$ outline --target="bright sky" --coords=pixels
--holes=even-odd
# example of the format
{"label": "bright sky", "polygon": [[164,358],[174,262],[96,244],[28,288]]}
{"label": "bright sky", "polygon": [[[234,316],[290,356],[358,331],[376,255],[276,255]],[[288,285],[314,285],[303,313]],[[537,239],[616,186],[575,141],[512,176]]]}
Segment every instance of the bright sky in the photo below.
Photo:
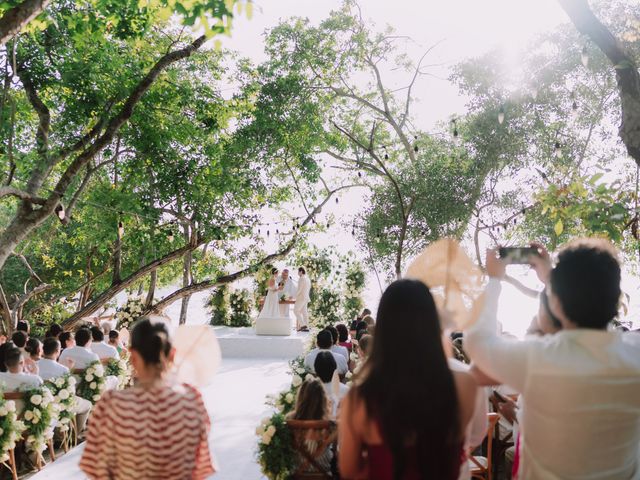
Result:
{"label": "bright sky", "polygon": [[[457,89],[446,80],[450,67],[463,60],[481,55],[496,48],[517,68],[519,51],[539,33],[566,22],[567,18],[555,0],[463,0],[361,0],[360,4],[364,18],[372,21],[381,30],[387,25],[393,26],[398,34],[411,37],[415,44],[409,46],[408,53],[415,58],[429,46],[441,42],[429,58],[427,63],[443,65],[432,70],[435,77],[424,77],[414,89],[414,95],[419,101],[413,110],[417,126],[428,131],[438,122],[465,111],[465,99],[459,95]],[[318,23],[342,3],[338,0],[255,0],[254,16],[251,21],[244,17],[235,20],[231,38],[223,38],[223,46],[259,62],[265,58],[263,50],[263,32],[284,19],[294,16],[308,17],[313,23]],[[537,308],[536,301],[523,296],[508,285],[504,291],[499,316],[506,330],[521,337]],[[361,189],[355,189],[342,197],[339,206],[332,201],[321,217],[321,221],[328,215],[335,215],[338,222],[349,223],[352,215],[359,210],[366,198]],[[314,235],[311,240],[319,246],[337,245],[341,251],[357,250],[349,229],[336,225],[326,233]],[[365,297],[367,305],[375,311],[380,293],[375,276],[370,273]],[[514,272],[530,286],[536,286],[536,279],[522,270]],[[268,244],[267,248],[275,248],[275,243]]]}

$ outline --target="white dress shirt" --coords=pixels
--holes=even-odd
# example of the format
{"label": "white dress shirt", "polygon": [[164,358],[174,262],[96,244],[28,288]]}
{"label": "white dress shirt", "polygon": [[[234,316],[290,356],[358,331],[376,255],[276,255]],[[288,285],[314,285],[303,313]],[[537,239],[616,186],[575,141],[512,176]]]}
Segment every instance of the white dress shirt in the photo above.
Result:
{"label": "white dress shirt", "polygon": [[72,347],[65,349],[60,356],[59,361],[62,362],[66,360],[67,358],[71,358],[74,362],[74,369],[84,369],[91,363],[99,360],[98,355],[87,348],[76,345]]}
{"label": "white dress shirt", "polygon": [[0,372],[0,383],[6,392],[21,391],[41,386],[43,382],[39,376],[26,373],[22,373]]}
{"label": "white dress shirt", "polygon": [[110,358],[120,359],[119,354],[116,348],[108,344],[104,342],[93,342],[90,346],[90,350],[96,354],[97,354],[100,359],[112,359]]}
{"label": "white dress shirt", "polygon": [[41,358],[37,363],[39,368],[39,375],[44,381],[48,380],[52,378],[57,378],[69,373],[69,368],[53,360],[45,358]]}
{"label": "white dress shirt", "polygon": [[333,345],[330,350],[334,353],[340,354],[340,355],[344,356],[348,363],[349,359],[349,352],[347,348],[343,346],[337,345]]}
{"label": "white dress shirt", "polygon": [[323,383],[324,390],[327,397],[331,401],[332,416],[333,420],[337,418],[338,410],[339,405],[349,392],[349,387],[341,382],[339,385],[339,389],[337,398],[334,397],[333,389],[331,381],[328,383]]}
{"label": "white dress shirt", "polygon": [[334,358],[335,358],[339,375],[346,375],[348,368],[347,360],[343,355],[335,353],[328,349],[323,349],[315,348],[309,352],[305,358],[304,363],[305,367],[312,372],[315,373],[314,365],[316,357],[320,351],[327,351],[333,354]]}
{"label": "white dress shirt", "polygon": [[520,463],[519,480],[539,479],[552,480],[640,480],[640,466],[638,455],[640,440],[640,335],[634,332],[626,333],[586,329],[565,330],[542,338],[520,341],[502,338],[497,335],[497,307],[501,286],[499,280],[491,279],[486,289],[483,310],[477,322],[465,333],[465,348],[475,363],[488,375],[510,386],[521,393],[522,409],[519,415],[520,427]]}

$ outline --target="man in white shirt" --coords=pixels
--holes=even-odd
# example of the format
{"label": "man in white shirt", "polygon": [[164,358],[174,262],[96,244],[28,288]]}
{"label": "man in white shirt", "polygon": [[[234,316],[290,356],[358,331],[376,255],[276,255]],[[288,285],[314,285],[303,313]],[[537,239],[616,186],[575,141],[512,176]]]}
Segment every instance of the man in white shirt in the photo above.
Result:
{"label": "man in white shirt", "polygon": [[60,362],[62,363],[66,362],[70,357],[74,362],[74,368],[79,369],[86,369],[89,364],[100,360],[97,354],[90,350],[92,337],[90,330],[87,328],[83,327],[77,330],[74,337],[75,339],[76,345],[65,349],[60,356]]}
{"label": "man in white shirt", "polygon": [[2,384],[5,391],[11,392],[24,390],[41,386],[44,382],[39,376],[26,373],[24,373],[24,359],[19,349],[15,347],[10,347],[6,350],[5,357],[5,364],[7,368],[8,372],[0,372],[0,384]]}
{"label": "man in white shirt", "polygon": [[338,344],[339,336],[337,329],[333,326],[328,326],[324,328],[331,333],[333,342],[331,349],[332,352],[337,353],[344,356],[348,364],[349,360],[349,352],[347,348]]}
{"label": "man in white shirt", "polygon": [[337,418],[340,403],[348,393],[349,387],[342,383],[337,383],[337,396],[332,382],[334,373],[337,369],[337,365],[333,355],[327,351],[322,351],[317,354],[314,363],[314,368],[317,375],[322,382],[327,397],[330,401],[333,420]]}
{"label": "man in white shirt", "polygon": [[[283,286],[283,290],[279,293],[279,297],[283,296],[288,299],[290,298],[294,298],[297,288],[291,277],[289,275],[289,269],[283,269],[282,272],[281,277],[278,278],[278,284]],[[279,304],[280,312],[282,317],[290,318],[290,304]]]}
{"label": "man in white shirt", "polygon": [[551,313],[562,323],[562,330],[554,335],[521,341],[507,339],[497,336],[497,306],[506,264],[498,258],[495,250],[488,251],[486,266],[490,279],[486,288],[483,309],[477,322],[466,333],[466,348],[472,359],[483,372],[521,393],[522,410],[519,415],[520,435],[520,461],[519,480],[539,479],[552,480],[578,479],[601,480],[617,479],[640,480],[638,452],[640,441],[640,335],[607,330],[607,326],[617,313],[620,292],[620,268],[615,250],[606,240],[590,239],[570,243],[559,255],[557,265],[552,270],[549,254],[539,246],[539,254],[529,259],[541,280],[546,284]]}
{"label": "man in white shirt", "polygon": [[304,364],[307,369],[314,373],[315,373],[315,368],[314,366],[316,357],[319,352],[326,351],[332,354],[335,358],[339,375],[344,376],[348,370],[348,365],[346,359],[340,354],[335,353],[331,351],[332,341],[332,337],[330,332],[326,330],[322,330],[317,335],[317,347],[309,352],[305,358]]}
{"label": "man in white shirt", "polygon": [[[66,375],[70,372],[69,368],[57,362],[56,359],[60,354],[60,342],[54,337],[49,337],[44,339],[43,344],[43,357],[38,362],[39,370],[41,378],[46,381]],[[81,432],[86,424],[89,412],[92,406],[91,402],[76,395],[73,412],[77,415],[77,424]]]}
{"label": "man in white shirt", "polygon": [[306,274],[306,270],[301,266],[298,270],[299,277],[297,290],[295,296],[294,313],[296,317],[296,327],[297,331],[308,331],[308,321],[309,317],[308,312],[308,304],[310,300],[311,281],[309,279]]}
{"label": "man in white shirt", "polygon": [[102,330],[95,326],[91,328],[92,341],[89,348],[95,353],[96,353],[101,360],[106,359],[112,359],[110,358],[118,359],[120,358],[119,354],[116,348],[104,342],[104,334]]}

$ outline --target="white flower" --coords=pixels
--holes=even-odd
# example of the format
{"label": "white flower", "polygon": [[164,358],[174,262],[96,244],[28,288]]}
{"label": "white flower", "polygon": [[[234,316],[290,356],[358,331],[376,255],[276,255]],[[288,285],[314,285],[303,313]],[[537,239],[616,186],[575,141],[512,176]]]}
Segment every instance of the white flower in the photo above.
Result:
{"label": "white flower", "polygon": [[90,367],[86,369],[85,373],[89,375],[93,375],[94,371],[95,371],[94,368]]}
{"label": "white flower", "polygon": [[310,373],[306,375],[305,378],[306,381],[310,381],[314,379],[316,377]]}
{"label": "white flower", "polygon": [[292,380],[292,384],[295,388],[296,387],[300,386],[302,382],[302,378],[300,376],[296,375],[294,375]]}
{"label": "white flower", "polygon": [[40,420],[40,418],[36,417],[34,417],[32,421],[33,424],[38,424]]}
{"label": "white flower", "polygon": [[268,417],[266,417],[262,419],[261,424],[263,426],[265,426],[269,424],[270,422],[270,418]]}
{"label": "white flower", "polygon": [[100,395],[97,394],[92,397],[94,401],[98,401],[100,399]]}
{"label": "white flower", "polygon": [[90,388],[90,389],[94,390],[98,387],[97,386],[96,382],[91,382],[89,386]]}
{"label": "white flower", "polygon": [[32,411],[30,410],[26,410],[24,414],[24,416],[25,420],[30,421],[34,418],[34,415]]}
{"label": "white flower", "polygon": [[88,382],[90,382],[94,380],[94,376],[92,374],[88,374],[85,376],[85,380]]}
{"label": "white flower", "polygon": [[61,400],[65,400],[69,398],[70,394],[68,390],[64,389],[63,389],[59,391],[58,395]]}
{"label": "white flower", "polygon": [[4,417],[5,416],[9,413],[7,408],[6,406],[2,406],[1,408],[0,406],[0,417]]}
{"label": "white flower", "polygon": [[350,359],[353,361],[357,361],[358,359],[358,355],[356,353],[352,352],[350,355]]}
{"label": "white flower", "polygon": [[0,429],[0,434],[1,436],[4,432],[4,431],[1,427]]}
{"label": "white flower", "polygon": [[261,436],[265,433],[265,430],[263,425],[261,425],[257,427],[255,431],[256,433],[256,435]]}
{"label": "white flower", "polygon": [[262,436],[261,440],[264,445],[269,445],[269,444],[271,441],[272,437],[270,436],[265,432]]}
{"label": "white flower", "polygon": [[57,380],[56,378],[55,385],[59,388],[61,388],[64,384],[64,379],[60,377]]}
{"label": "white flower", "polygon": [[294,399],[294,395],[290,392],[285,396],[285,400],[289,403],[293,402]]}
{"label": "white flower", "polygon": [[77,381],[76,381],[75,377],[72,376],[68,378],[68,382],[70,386],[72,386],[76,385]]}
{"label": "white flower", "polygon": [[296,369],[296,372],[301,375],[304,374],[305,374],[306,371],[305,368],[300,367]]}
{"label": "white flower", "polygon": [[95,376],[99,378],[103,377],[104,375],[104,370],[102,366],[101,365],[97,365],[95,371]]}
{"label": "white flower", "polygon": [[31,396],[30,401],[35,405],[39,405],[41,404],[43,399],[41,395],[37,394]]}
{"label": "white flower", "polygon": [[276,430],[276,429],[274,425],[270,425],[266,430],[265,433],[269,435],[271,437],[275,434]]}
{"label": "white flower", "polygon": [[353,375],[352,372],[347,372],[345,377],[346,379],[350,379]]}

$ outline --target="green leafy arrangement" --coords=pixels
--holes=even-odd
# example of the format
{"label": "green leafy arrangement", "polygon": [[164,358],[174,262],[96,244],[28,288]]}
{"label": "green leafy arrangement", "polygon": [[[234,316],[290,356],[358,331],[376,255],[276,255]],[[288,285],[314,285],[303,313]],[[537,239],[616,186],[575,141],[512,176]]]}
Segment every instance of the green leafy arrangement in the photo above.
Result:
{"label": "green leafy arrangement", "polygon": [[24,391],[24,403],[23,420],[26,427],[27,438],[26,439],[26,446],[27,450],[35,452],[40,456],[47,447],[47,441],[53,438],[53,422],[58,416],[58,409],[51,391],[45,386],[34,388]]}
{"label": "green leafy arrangement", "polygon": [[126,328],[130,328],[131,324],[141,316],[144,310],[144,305],[141,298],[137,297],[130,297],[123,306],[117,309],[116,314],[117,325],[118,329]]}
{"label": "green leafy arrangement", "polygon": [[116,359],[111,357],[105,367],[105,371],[107,376],[114,376],[118,378],[118,389],[123,389],[130,384],[132,376],[132,370],[130,365],[124,358]]}
{"label": "green leafy arrangement", "polygon": [[230,307],[229,302],[228,287],[224,285],[215,289],[208,298],[206,304],[211,315],[210,324],[214,326],[227,325],[229,320],[229,311]]}
{"label": "green leafy arrangement", "polygon": [[247,289],[234,290],[229,296],[229,302],[231,309],[228,324],[234,327],[242,327],[251,326],[251,316],[252,304],[250,294]]}
{"label": "green leafy arrangement", "polygon": [[77,390],[78,396],[79,396],[95,404],[99,399],[105,388],[105,369],[99,361],[96,361],[89,364],[86,369],[81,375]]}

